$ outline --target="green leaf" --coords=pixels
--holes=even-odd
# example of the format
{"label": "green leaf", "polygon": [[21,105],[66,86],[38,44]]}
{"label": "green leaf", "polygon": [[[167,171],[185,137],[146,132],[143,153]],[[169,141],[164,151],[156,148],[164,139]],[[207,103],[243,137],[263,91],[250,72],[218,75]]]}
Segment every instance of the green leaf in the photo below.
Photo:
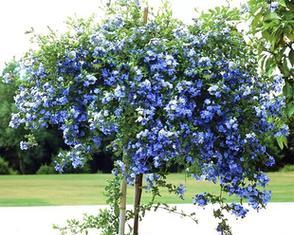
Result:
{"label": "green leaf", "polygon": [[287,108],[287,113],[289,117],[293,116],[294,114],[294,104],[292,103],[293,104],[288,107]]}
{"label": "green leaf", "polygon": [[287,138],[283,136],[280,136],[276,138],[278,144],[281,150],[282,149],[284,148],[285,147],[283,146],[288,147],[288,145]]}
{"label": "green leaf", "polygon": [[279,0],[279,5],[284,6],[282,7],[287,7],[285,1],[286,0]]}
{"label": "green leaf", "polygon": [[290,84],[287,82],[286,81],[284,88],[283,89],[283,93],[287,99],[288,97],[291,98],[292,96],[292,90]]}
{"label": "green leaf", "polygon": [[289,53],[289,60],[291,64],[291,66],[294,66],[294,52],[292,49]]}

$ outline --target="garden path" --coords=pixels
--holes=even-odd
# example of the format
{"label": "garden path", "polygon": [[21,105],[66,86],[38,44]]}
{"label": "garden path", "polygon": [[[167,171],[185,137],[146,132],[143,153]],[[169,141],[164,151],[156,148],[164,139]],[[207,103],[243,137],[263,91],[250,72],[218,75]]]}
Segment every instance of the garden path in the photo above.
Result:
{"label": "garden path", "polygon": [[[67,218],[80,218],[83,213],[95,214],[99,208],[104,206],[46,206],[42,207],[0,207],[0,235],[58,235],[58,232],[52,229],[52,224],[63,224]],[[267,210],[262,210],[258,213],[254,211],[249,212],[248,216],[244,219],[235,220],[233,216],[229,216],[233,229],[233,235],[255,235],[259,234],[274,235],[294,235],[294,230],[293,223],[294,203],[270,203]],[[141,235],[216,235],[215,227],[217,222],[211,215],[212,206],[205,209],[200,208],[196,211],[198,215],[199,221],[198,225],[186,218],[183,219],[176,215],[170,214],[164,211],[158,211],[158,213],[151,212],[147,214],[141,225]],[[195,206],[188,204],[182,204],[177,206],[187,212],[192,212]],[[96,234],[91,232],[89,235]]]}

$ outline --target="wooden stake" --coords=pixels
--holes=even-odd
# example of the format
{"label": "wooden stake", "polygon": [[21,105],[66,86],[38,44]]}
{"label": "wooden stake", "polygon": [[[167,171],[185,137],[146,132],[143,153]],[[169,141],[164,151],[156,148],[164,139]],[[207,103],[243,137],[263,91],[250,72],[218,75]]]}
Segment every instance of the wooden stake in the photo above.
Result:
{"label": "wooden stake", "polygon": [[144,24],[147,24],[148,20],[148,11],[149,11],[148,7],[145,7],[144,10],[144,16],[143,21],[144,19]]}
{"label": "wooden stake", "polygon": [[125,177],[122,179],[120,193],[121,193],[120,204],[120,208],[119,206],[120,211],[119,218],[119,235],[125,235],[125,231],[126,215],[126,204],[127,188],[127,184],[126,177]]}

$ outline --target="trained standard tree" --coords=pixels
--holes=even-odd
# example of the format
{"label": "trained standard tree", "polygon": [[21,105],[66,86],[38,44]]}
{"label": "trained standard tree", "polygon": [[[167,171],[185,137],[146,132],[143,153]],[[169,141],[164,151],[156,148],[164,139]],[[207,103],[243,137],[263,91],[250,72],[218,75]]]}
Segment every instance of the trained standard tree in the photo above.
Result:
{"label": "trained standard tree", "polygon": [[[107,139],[110,143],[110,148],[119,156],[113,173],[122,178],[120,208],[120,227],[118,233],[124,235],[126,185],[141,181],[138,176],[146,175],[146,188],[158,196],[161,185],[183,197],[185,190],[183,185],[177,186],[167,183],[165,177],[168,166],[175,163],[185,168],[188,174],[198,180],[208,180],[220,185],[220,195],[205,193],[196,194],[192,200],[195,205],[204,206],[210,203],[219,203],[219,208],[214,209],[214,214],[220,221],[217,229],[225,234],[231,234],[222,211],[230,211],[237,216],[244,217],[248,210],[241,204],[244,199],[255,209],[263,207],[270,198],[270,192],[263,189],[270,179],[259,170],[261,166],[274,164],[273,158],[266,153],[265,140],[269,135],[281,135],[288,130],[285,126],[281,127],[280,122],[283,99],[280,93],[282,81],[258,76],[256,70],[256,56],[246,44],[231,20],[238,15],[220,8],[212,15],[206,15],[189,27],[172,18],[171,12],[165,7],[157,16],[150,13],[148,23],[144,22],[143,11],[136,1],[116,1],[108,11],[109,15],[103,23],[93,27],[89,22],[81,21],[73,25],[69,33],[59,36],[54,33],[39,37],[39,49],[28,53],[22,64],[22,84],[15,99],[18,110],[13,116],[10,124],[14,127],[24,124],[28,128],[38,128],[56,124],[63,132],[65,143],[71,147],[71,151],[60,155],[55,168],[60,171],[70,162],[75,167],[82,166],[91,152],[98,148],[102,140]],[[239,202],[230,203],[224,202],[225,193],[239,197]],[[228,18],[211,18],[221,12]],[[26,147],[32,144],[32,139],[21,143]],[[136,205],[140,205],[139,196]],[[137,227],[133,233],[138,234]]]}

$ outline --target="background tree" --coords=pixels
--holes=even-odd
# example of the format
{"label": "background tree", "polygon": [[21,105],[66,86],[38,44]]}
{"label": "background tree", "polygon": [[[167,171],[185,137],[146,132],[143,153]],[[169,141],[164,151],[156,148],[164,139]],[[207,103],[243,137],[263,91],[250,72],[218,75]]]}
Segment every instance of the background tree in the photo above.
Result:
{"label": "background tree", "polygon": [[23,128],[15,129],[8,126],[11,118],[12,113],[16,111],[14,100],[13,98],[17,89],[19,82],[19,63],[15,61],[11,61],[4,69],[1,77],[0,86],[0,97],[1,101],[0,106],[0,153],[13,169],[17,170],[22,174],[31,174],[36,172],[42,164],[50,164],[52,156],[56,154],[59,148],[62,144],[62,139],[58,138],[58,132],[52,128],[39,130],[34,132],[35,135],[39,144],[33,148],[28,152],[21,151],[20,147],[20,143],[29,132]]}
{"label": "background tree", "polygon": [[254,36],[250,39],[258,51],[261,71],[269,76],[280,75],[284,80],[285,84],[283,89],[283,93],[286,99],[286,113],[288,116],[288,121],[290,132],[288,139],[282,136],[276,139],[283,150],[284,145],[288,147],[284,150],[286,158],[284,160],[289,163],[294,163],[293,157],[294,153],[294,83],[294,75],[293,71],[294,57],[294,48],[293,44],[294,36],[294,5],[293,1],[289,0],[266,1],[262,0],[248,0],[247,19],[249,20],[250,28],[250,33]]}

